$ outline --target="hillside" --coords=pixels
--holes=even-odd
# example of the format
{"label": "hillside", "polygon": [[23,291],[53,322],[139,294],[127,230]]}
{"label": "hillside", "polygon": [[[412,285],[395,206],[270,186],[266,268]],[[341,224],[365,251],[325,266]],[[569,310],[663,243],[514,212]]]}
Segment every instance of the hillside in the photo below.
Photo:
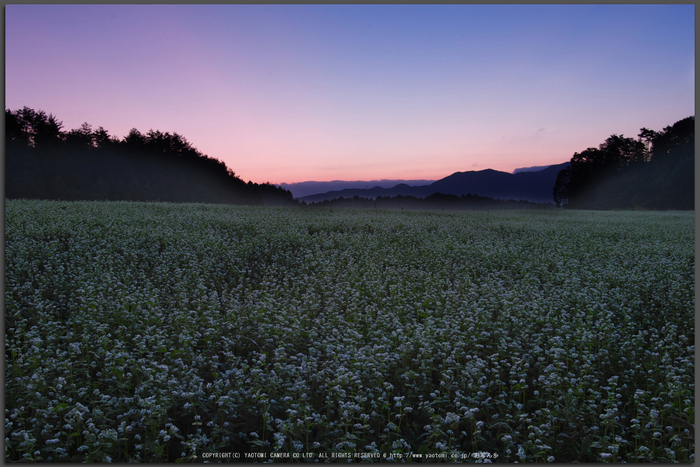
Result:
{"label": "hillside", "polygon": [[390,188],[376,187],[368,189],[346,189],[302,197],[301,200],[309,203],[341,198],[351,198],[355,196],[374,199],[378,197],[407,196],[425,198],[434,193],[460,196],[469,194],[500,199],[524,200],[539,203],[553,203],[553,190],[558,172],[568,166],[569,162],[555,165],[536,172],[520,172],[515,174],[488,169],[479,171],[458,172],[425,186],[410,186],[406,184],[399,184]]}
{"label": "hillside", "polygon": [[62,124],[55,116],[25,107],[19,110],[5,112],[6,130],[5,160],[6,198],[73,200],[124,200],[266,205],[284,205],[297,204],[288,191],[270,184],[246,183],[221,161],[202,154],[181,135],[151,130],[145,134],[133,128],[122,140],[110,136],[102,127],[95,130],[86,122],[80,129],[62,131]]}
{"label": "hillside", "polygon": [[364,180],[348,181],[344,180],[322,181],[309,181],[293,183],[280,183],[279,186],[291,192],[295,199],[317,194],[348,189],[366,189],[374,187],[390,188],[400,184],[404,184],[412,186],[428,185],[436,180],[389,180],[383,179],[381,180]]}

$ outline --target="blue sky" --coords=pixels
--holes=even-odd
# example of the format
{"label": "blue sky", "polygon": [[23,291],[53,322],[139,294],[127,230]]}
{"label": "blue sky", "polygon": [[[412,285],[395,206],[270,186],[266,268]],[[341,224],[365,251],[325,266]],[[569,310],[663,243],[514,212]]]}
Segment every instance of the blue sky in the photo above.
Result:
{"label": "blue sky", "polygon": [[509,171],[522,167],[560,163],[614,133],[636,137],[641,127],[658,130],[694,113],[694,5],[11,5],[6,5],[6,107],[13,109],[27,106],[56,114],[68,130],[86,121],[122,138],[132,127],[180,133],[205,154],[222,160],[245,180],[293,183],[307,180],[437,179],[458,171],[490,169]]}

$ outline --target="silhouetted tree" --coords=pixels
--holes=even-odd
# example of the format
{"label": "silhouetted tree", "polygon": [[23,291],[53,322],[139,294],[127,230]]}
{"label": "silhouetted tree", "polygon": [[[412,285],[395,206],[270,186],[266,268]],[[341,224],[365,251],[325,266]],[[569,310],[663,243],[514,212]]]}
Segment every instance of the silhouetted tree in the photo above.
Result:
{"label": "silhouetted tree", "polygon": [[652,149],[652,161],[657,162],[661,162],[670,157],[680,158],[687,157],[694,157],[694,116],[691,116],[675,123],[674,125],[666,127],[660,132],[654,132],[643,127],[640,138],[643,132],[651,141]]}
{"label": "silhouetted tree", "polygon": [[91,148],[95,146],[94,135],[92,131],[91,125],[87,123],[83,123],[79,129],[75,129],[65,133],[63,138],[65,142],[72,146],[87,148]]}
{"label": "silhouetted tree", "polygon": [[131,149],[141,149],[145,148],[146,144],[146,138],[140,131],[133,127],[129,132],[124,138],[123,143]]}
{"label": "silhouetted tree", "polygon": [[694,117],[688,117],[659,132],[642,127],[637,140],[614,134],[597,148],[589,148],[572,156],[570,170],[562,170],[559,174],[553,192],[555,203],[573,208],[608,209],[629,209],[633,208],[654,209],[694,209]]}
{"label": "silhouetted tree", "polygon": [[351,198],[342,197],[308,204],[307,207],[343,207],[359,209],[381,209],[436,210],[477,210],[500,209],[538,209],[550,207],[552,204],[538,203],[521,200],[504,200],[471,194],[461,195],[445,194],[437,192],[425,198],[418,198],[414,196],[397,195],[392,197],[386,196],[379,196],[373,200],[355,195]]}
{"label": "silhouetted tree", "polygon": [[625,138],[624,136],[613,135],[598,147],[610,162],[611,166],[616,170],[620,170],[631,165],[639,163],[648,160],[648,156],[644,142],[630,138]]}
{"label": "silhouetted tree", "polygon": [[19,110],[14,112],[6,108],[5,112],[6,134],[6,143],[13,142],[28,146],[29,144],[29,135],[30,135],[27,122],[25,122]]}
{"label": "silhouetted tree", "polygon": [[61,134],[62,122],[59,122],[53,114],[47,114],[41,110],[36,112],[26,107],[23,109],[24,117],[29,123],[31,130],[31,137],[30,142],[34,147],[38,146],[53,145],[61,141]]}
{"label": "silhouetted tree", "polygon": [[579,153],[575,153],[571,160],[568,183],[566,183],[567,201],[569,205],[578,207],[584,204],[584,199],[589,196],[597,184],[632,165],[643,162],[648,158],[646,148],[643,142],[619,135],[612,135],[597,148],[589,148]]}
{"label": "silhouetted tree", "polygon": [[111,137],[108,133],[104,128],[100,126],[97,130],[94,131],[93,138],[94,143],[97,148],[104,148],[108,147],[113,146],[118,143],[118,139]]}
{"label": "silhouetted tree", "polygon": [[558,207],[566,206],[569,200],[568,187],[570,179],[571,171],[571,166],[567,166],[566,168],[561,170],[558,174],[553,191],[553,197],[555,202]]}
{"label": "silhouetted tree", "polygon": [[6,109],[6,136],[10,140],[23,142],[32,147],[40,146],[44,146],[60,142],[62,134],[61,135],[62,122],[59,122],[53,114],[46,114],[43,110],[35,111],[28,107],[13,112]]}
{"label": "silhouetted tree", "polygon": [[111,137],[103,127],[93,130],[89,123],[85,123],[79,128],[65,132],[61,131],[62,124],[52,115],[25,107],[17,111],[6,110],[6,198],[70,199],[151,200],[165,201],[246,204],[297,204],[290,192],[269,184],[245,183],[221,161],[202,154],[182,135],[150,129],[145,135],[133,127],[122,140]]}

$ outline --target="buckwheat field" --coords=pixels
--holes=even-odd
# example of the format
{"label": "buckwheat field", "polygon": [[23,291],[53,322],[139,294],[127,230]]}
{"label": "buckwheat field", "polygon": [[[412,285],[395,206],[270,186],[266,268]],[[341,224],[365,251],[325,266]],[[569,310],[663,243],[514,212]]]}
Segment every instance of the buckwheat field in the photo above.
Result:
{"label": "buckwheat field", "polygon": [[220,452],[249,453],[321,454],[348,453],[380,453],[379,457],[348,460],[507,462],[694,462],[694,256],[694,212],[491,211],[471,212],[364,211],[126,202],[61,202],[6,200],[5,239],[5,448],[7,461],[135,462],[203,461],[203,454]]}

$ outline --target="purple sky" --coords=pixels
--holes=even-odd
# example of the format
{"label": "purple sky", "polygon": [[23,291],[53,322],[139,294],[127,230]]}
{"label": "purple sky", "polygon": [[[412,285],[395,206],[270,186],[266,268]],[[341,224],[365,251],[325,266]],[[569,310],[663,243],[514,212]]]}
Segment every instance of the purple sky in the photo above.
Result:
{"label": "purple sky", "polygon": [[658,130],[694,113],[694,5],[31,5],[6,5],[6,107],[13,110],[26,106],[55,114],[68,130],[87,122],[121,138],[132,128],[180,133],[203,153],[223,161],[246,181],[279,183],[312,180],[439,179],[454,172],[491,168],[510,172],[517,168],[562,163],[587,147],[597,146],[613,133],[635,138],[642,127]]}

